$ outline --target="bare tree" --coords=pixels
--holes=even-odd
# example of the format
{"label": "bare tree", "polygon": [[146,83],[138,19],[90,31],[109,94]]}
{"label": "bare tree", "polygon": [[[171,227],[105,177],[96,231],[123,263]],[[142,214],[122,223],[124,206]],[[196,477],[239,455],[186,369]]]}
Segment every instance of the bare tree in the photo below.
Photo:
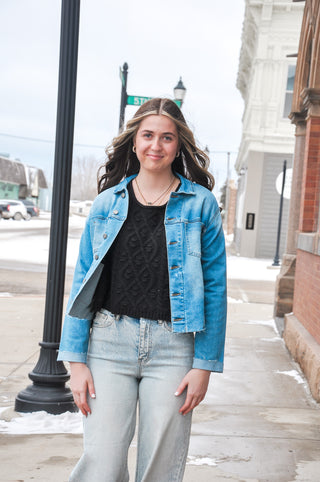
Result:
{"label": "bare tree", "polygon": [[226,209],[226,205],[227,187],[227,181],[225,181],[224,185],[221,187],[220,192],[221,193],[220,200],[220,205],[222,209],[221,211],[221,215],[224,222],[226,213],[225,211]]}
{"label": "bare tree", "polygon": [[97,193],[97,173],[100,166],[102,163],[92,156],[88,157],[76,157],[73,161],[72,171],[71,192],[71,199],[83,201],[86,200],[92,200],[96,197]]}

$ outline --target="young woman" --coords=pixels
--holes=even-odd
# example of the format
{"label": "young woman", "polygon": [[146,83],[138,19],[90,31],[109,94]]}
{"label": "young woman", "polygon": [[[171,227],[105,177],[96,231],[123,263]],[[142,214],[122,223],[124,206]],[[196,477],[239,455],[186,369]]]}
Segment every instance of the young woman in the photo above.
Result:
{"label": "young woman", "polygon": [[211,371],[221,372],[223,367],[226,315],[226,272],[225,245],[218,205],[211,191],[215,182],[207,169],[208,157],[195,144],[194,138],[178,106],[172,100],[155,98],[141,106],[122,134],[115,138],[107,153],[108,159],[98,183],[99,194],[94,202],[83,233],[60,346],[59,359],[69,361],[71,369],[71,386],[76,404],[84,415],[84,453],[71,475],[70,481],[128,482],[127,454],[135,431],[137,406],[139,402],[139,420],[137,454],[136,482],[165,482],[182,480],[188,451],[192,411],[205,397]]}

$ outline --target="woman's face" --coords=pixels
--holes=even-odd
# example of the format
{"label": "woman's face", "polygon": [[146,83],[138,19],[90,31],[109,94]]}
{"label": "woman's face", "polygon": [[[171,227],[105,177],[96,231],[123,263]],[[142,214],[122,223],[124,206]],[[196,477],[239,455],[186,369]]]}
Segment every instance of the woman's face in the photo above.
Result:
{"label": "woman's face", "polygon": [[175,158],[179,149],[179,141],[177,129],[175,124],[171,119],[164,115],[150,115],[141,122],[134,140],[134,145],[136,148],[136,154],[140,164],[140,170],[159,172],[171,171],[171,165]]}

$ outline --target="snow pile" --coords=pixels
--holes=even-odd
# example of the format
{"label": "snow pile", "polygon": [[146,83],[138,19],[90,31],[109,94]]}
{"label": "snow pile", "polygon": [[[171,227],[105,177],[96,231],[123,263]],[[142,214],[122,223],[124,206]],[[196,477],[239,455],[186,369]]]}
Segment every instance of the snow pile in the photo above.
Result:
{"label": "snow pile", "polygon": [[83,433],[82,420],[82,416],[80,412],[74,413],[68,412],[58,415],[53,415],[43,411],[28,413],[20,413],[18,417],[10,419],[11,421],[0,420],[0,433],[13,434],[49,434],[66,433],[81,434]]}
{"label": "snow pile", "polygon": [[236,299],[228,296],[227,298],[227,302],[230,303],[242,303],[245,302],[241,299]]}

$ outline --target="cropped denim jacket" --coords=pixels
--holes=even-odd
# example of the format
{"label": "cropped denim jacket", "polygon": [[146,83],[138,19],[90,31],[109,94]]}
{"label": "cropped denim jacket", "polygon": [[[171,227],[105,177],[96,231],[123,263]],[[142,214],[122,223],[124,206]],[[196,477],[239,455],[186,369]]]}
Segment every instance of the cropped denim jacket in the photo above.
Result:
{"label": "cropped denim jacket", "polygon": [[[166,208],[165,221],[169,278],[169,291],[171,310],[172,331],[176,333],[195,332],[195,343],[193,367],[222,373],[223,364],[226,322],[226,267],[225,244],[219,207],[214,196],[209,190],[178,175],[181,181],[178,191],[172,192]],[[127,217],[129,200],[127,185],[134,176],[125,179],[116,186],[105,190],[97,196],[90,211],[80,243],[80,249],[63,327],[58,360],[86,362],[91,323],[94,315],[90,310],[90,304],[103,268],[102,260],[110,248]]]}

